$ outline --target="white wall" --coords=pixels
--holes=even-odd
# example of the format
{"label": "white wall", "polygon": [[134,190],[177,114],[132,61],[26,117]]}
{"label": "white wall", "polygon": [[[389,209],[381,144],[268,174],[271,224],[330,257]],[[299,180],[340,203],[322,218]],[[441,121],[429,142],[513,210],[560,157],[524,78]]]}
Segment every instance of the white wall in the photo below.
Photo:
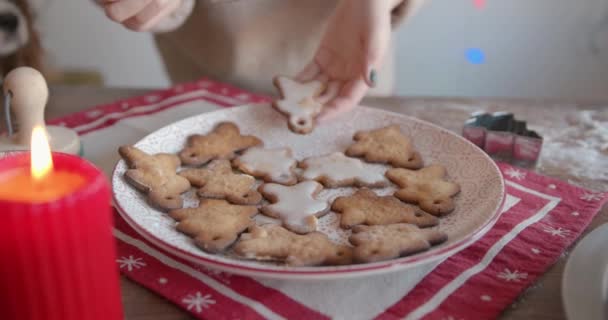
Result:
{"label": "white wall", "polygon": [[46,6],[41,15],[40,27],[44,43],[53,64],[60,67],[93,68],[101,71],[108,86],[145,87],[163,87],[169,85],[168,81],[151,38],[150,34],[131,32],[107,19],[102,10],[95,6],[91,0],[41,0],[46,2]]}
{"label": "white wall", "polygon": [[[472,0],[431,0],[410,23],[400,28],[396,34],[397,56],[398,94],[412,95],[551,97],[599,98],[608,96],[608,26],[598,24],[604,16],[608,16],[608,0],[488,0],[484,10],[476,9]],[[165,87],[168,83],[149,35],[135,34],[109,22],[89,0],[51,0],[43,16],[42,26],[45,33],[45,44],[57,65],[75,67],[92,67],[101,69],[109,86],[151,87]],[[486,54],[485,64],[471,65],[465,57],[466,48],[481,48]],[[597,28],[595,39],[601,50],[595,54],[591,48],[594,32]]]}

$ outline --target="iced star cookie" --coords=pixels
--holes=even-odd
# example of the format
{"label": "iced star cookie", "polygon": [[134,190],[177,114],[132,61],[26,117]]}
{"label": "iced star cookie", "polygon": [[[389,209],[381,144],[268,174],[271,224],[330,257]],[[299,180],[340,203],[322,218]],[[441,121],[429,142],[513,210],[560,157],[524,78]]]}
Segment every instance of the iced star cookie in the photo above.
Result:
{"label": "iced star cookie", "polygon": [[346,157],[342,152],[335,152],[324,156],[307,158],[299,164],[304,170],[300,176],[300,180],[315,180],[323,184],[325,187],[332,188],[352,186],[363,187],[386,187],[389,183],[381,173],[370,170],[369,166],[358,159]]}
{"label": "iced star cookie", "polygon": [[261,212],[266,215],[281,220],[284,227],[294,232],[302,234],[313,232],[317,230],[317,218],[325,214],[329,211],[329,204],[325,201],[317,199],[317,194],[323,189],[321,185],[314,181],[305,181],[293,186],[285,186],[277,184],[265,184],[260,186],[259,190],[265,198],[269,200],[272,204],[262,207]]}
{"label": "iced star cookie", "polygon": [[256,147],[247,150],[240,156],[233,161],[235,167],[244,172],[258,178],[262,178],[266,182],[272,182],[287,185],[292,185],[298,182],[295,170],[297,162],[293,157],[291,149],[287,147],[283,148],[267,149]]}

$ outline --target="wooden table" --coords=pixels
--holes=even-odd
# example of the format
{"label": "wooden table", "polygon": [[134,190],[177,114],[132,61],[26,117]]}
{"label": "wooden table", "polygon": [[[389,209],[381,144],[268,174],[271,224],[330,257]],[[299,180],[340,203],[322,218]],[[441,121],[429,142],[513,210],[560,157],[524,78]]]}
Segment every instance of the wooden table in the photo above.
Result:
{"label": "wooden table", "polygon": [[[520,118],[537,127],[543,128],[559,128],[567,125],[566,116],[585,110],[597,110],[601,108],[608,108],[608,101],[573,101],[489,99],[431,98],[383,97],[367,99],[362,104],[410,115],[434,123],[459,133],[464,121],[472,111],[483,109],[489,111],[503,110],[513,112]],[[537,283],[528,290],[502,315],[501,319],[565,319],[561,298],[561,279],[567,255],[565,253],[559,260]],[[111,102],[115,100],[145,93],[147,90],[76,87],[53,87],[46,118],[57,117],[99,104]],[[127,320],[148,320],[191,319],[188,313],[122,276],[121,283],[124,307]],[[536,170],[540,172],[564,180],[570,181],[586,187],[604,191],[608,190],[608,182],[575,176],[568,165],[547,167],[543,166],[541,161]],[[601,224],[608,222],[608,206],[604,206],[585,234]]]}

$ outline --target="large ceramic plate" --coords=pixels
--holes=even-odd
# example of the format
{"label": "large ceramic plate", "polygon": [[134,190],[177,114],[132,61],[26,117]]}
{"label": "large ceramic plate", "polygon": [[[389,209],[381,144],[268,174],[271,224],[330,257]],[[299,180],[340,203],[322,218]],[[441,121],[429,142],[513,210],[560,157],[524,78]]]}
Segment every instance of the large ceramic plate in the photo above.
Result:
{"label": "large ceramic plate", "polygon": [[[144,197],[125,182],[123,175],[127,168],[123,161],[119,161],[113,175],[114,199],[119,211],[126,221],[147,239],[169,252],[191,261],[228,272],[252,276],[289,279],[330,279],[358,276],[407,269],[442,258],[467,246],[488,230],[498,217],[498,212],[503,200],[504,188],[502,177],[496,165],[483,151],[459,136],[436,126],[416,119],[385,111],[361,107],[337,120],[320,125],[309,135],[292,134],[287,128],[285,118],[267,105],[251,105],[203,114],[174,123],[151,134],[139,141],[136,146],[149,153],[167,152],[176,153],[182,148],[187,136],[194,134],[205,134],[221,121],[231,121],[237,124],[243,133],[256,135],[264,141],[266,147],[290,146],[298,159],[345,150],[352,142],[352,136],[356,131],[374,129],[397,123],[404,133],[412,137],[426,164],[441,164],[447,168],[449,179],[460,184],[461,192],[456,198],[456,210],[442,219],[438,228],[448,233],[448,241],[425,252],[398,259],[376,263],[329,267],[288,267],[274,264],[236,259],[228,254],[224,255],[207,254],[196,247],[191,239],[176,230],[174,221],[167,215],[149,206]],[[337,242],[346,243],[349,232],[338,227],[339,215],[332,212],[319,219],[320,231],[324,232]],[[323,190],[321,197],[330,201],[338,196],[353,193],[353,188]],[[193,191],[185,196],[186,206],[197,206],[197,201]],[[373,170],[383,172],[388,168],[382,165],[371,165]],[[394,187],[377,190],[379,194],[388,194],[394,191]],[[257,220],[262,223],[273,220],[258,214]]]}

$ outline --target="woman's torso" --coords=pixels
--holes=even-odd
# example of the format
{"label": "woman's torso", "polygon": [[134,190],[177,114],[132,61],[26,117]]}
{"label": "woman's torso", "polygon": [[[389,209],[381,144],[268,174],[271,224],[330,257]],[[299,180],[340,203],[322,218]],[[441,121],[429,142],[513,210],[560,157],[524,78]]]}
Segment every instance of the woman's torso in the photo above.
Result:
{"label": "woman's torso", "polygon": [[[191,15],[184,25],[175,31],[156,35],[156,42],[166,66],[169,75],[173,82],[182,82],[191,81],[204,76],[231,83],[245,89],[265,93],[275,92],[272,86],[272,77],[278,74],[295,75],[311,60],[320,40],[326,23],[336,4],[337,0],[243,0],[237,1],[225,0],[221,1],[198,1]],[[389,52],[385,65],[379,73],[379,82],[374,91],[378,94],[389,94],[392,90],[392,52]]]}

